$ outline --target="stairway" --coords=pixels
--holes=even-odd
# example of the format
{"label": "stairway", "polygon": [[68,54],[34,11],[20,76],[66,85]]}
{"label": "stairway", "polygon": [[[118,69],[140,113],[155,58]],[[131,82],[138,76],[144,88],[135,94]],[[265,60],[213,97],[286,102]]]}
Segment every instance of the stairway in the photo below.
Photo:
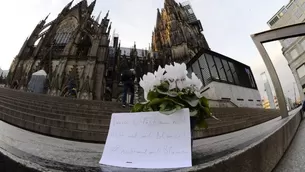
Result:
{"label": "stairway", "polygon": [[[111,115],[112,113],[129,112],[130,108],[123,108],[120,103],[113,102],[93,101],[71,99],[60,97],[53,97],[46,95],[36,94],[13,90],[5,88],[0,88],[0,119],[11,124],[27,130],[42,134],[66,139],[90,142],[104,143],[107,137]],[[242,108],[212,108],[213,114],[218,117],[220,121],[213,119],[208,119],[209,129],[205,130],[198,130],[193,133],[193,137],[198,139],[222,134],[250,127],[270,120],[279,116],[279,111],[273,110]]]}

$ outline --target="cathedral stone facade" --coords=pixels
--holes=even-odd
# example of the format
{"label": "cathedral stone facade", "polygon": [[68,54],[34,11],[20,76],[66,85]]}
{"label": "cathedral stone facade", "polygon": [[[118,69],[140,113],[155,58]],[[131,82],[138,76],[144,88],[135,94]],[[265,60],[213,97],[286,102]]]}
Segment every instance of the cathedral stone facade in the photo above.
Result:
{"label": "cathedral stone facade", "polygon": [[89,99],[102,100],[106,84],[105,76],[109,45],[109,33],[111,29],[111,25],[107,14],[102,20],[99,15],[95,20],[92,14],[96,1],[88,5],[86,0],[83,0],[72,7],[73,1],[66,5],[56,19],[50,22],[46,23],[47,18],[38,23],[31,35],[26,40],[18,55],[15,58],[10,68],[8,79],[8,86],[17,85],[18,89],[25,89],[31,77],[31,74],[42,69],[46,70],[48,80],[47,93],[54,96],[62,96],[65,89],[67,87],[68,81],[72,79],[76,82],[78,97],[82,99]]}
{"label": "cathedral stone facade", "polygon": [[183,5],[174,1],[176,0],[165,0],[164,7],[160,12],[159,8],[157,11],[157,16],[156,25],[153,32],[152,37],[152,49],[154,53],[155,59],[155,64],[159,64],[164,65],[173,62],[187,62],[199,52],[203,48],[210,49],[206,40],[204,36],[201,32],[203,31],[202,26],[200,21],[196,19],[195,15],[192,10],[189,4]]}

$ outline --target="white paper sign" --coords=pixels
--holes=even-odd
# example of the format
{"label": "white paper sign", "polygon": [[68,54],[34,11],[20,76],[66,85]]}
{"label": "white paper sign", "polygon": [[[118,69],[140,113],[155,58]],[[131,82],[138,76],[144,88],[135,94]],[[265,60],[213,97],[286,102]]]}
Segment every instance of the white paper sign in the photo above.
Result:
{"label": "white paper sign", "polygon": [[183,109],[171,115],[165,115],[158,112],[126,113],[116,113],[112,115],[110,127],[100,164],[122,167],[133,168],[173,168],[190,167],[192,166],[191,143],[190,118],[189,109]]}

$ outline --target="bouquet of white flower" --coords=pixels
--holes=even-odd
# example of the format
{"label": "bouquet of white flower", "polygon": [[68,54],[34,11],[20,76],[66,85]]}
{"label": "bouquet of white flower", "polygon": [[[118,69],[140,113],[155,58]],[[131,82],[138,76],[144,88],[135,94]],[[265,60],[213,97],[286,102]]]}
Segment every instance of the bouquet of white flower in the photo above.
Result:
{"label": "bouquet of white flower", "polygon": [[178,110],[185,108],[189,108],[191,117],[191,122],[195,124],[193,124],[192,129],[196,126],[200,128],[207,128],[208,126],[205,119],[212,117],[209,106],[208,101],[205,97],[201,95],[203,85],[199,78],[193,73],[190,79],[187,75],[188,73],[186,69],[186,66],[183,62],[182,64],[174,63],[174,65],[166,65],[164,69],[159,66],[159,69],[154,73],[149,73],[146,75],[144,75],[140,82],[140,86],[144,89],[144,97],[147,101],[142,103],[137,104],[133,107],[132,112],[142,112],[159,111],[164,114],[170,115]]}

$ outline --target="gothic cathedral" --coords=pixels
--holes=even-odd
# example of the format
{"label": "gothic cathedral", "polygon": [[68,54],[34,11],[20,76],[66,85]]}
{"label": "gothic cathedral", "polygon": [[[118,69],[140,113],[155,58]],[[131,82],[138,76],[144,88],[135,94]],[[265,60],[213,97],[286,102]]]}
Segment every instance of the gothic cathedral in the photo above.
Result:
{"label": "gothic cathedral", "polygon": [[48,17],[40,22],[36,27],[30,36],[26,40],[18,55],[15,58],[10,67],[8,85],[18,82],[18,89],[22,89],[26,88],[32,73],[42,69],[46,71],[48,80],[48,94],[55,96],[61,96],[62,92],[67,85],[70,79],[75,80],[79,99],[89,99],[102,100],[105,87],[105,81],[106,61],[108,56],[109,40],[109,33],[111,29],[111,24],[109,24],[108,13],[100,22],[100,15],[95,19],[91,16],[96,2],[95,0],[91,4],[87,4],[87,0],[83,0],[72,7],[73,1],[66,5],[56,19],[50,22],[46,23]]}

